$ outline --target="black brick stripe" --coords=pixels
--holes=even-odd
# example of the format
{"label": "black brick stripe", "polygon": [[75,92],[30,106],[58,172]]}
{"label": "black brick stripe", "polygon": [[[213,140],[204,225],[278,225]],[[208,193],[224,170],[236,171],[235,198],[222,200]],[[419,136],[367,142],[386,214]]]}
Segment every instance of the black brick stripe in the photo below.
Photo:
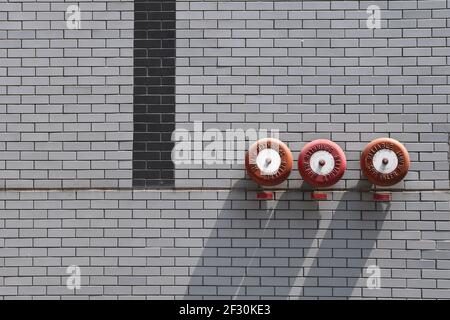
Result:
{"label": "black brick stripe", "polygon": [[147,187],[174,186],[174,165],[171,159],[171,152],[174,145],[171,141],[171,135],[175,128],[175,68],[176,46],[176,0],[135,0],[134,61],[134,132],[133,155],[133,187]]}

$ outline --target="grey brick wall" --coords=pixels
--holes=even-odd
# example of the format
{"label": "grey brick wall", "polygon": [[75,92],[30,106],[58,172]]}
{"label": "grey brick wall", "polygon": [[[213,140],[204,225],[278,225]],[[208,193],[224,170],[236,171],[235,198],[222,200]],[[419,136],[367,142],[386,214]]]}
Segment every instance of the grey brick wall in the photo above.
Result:
{"label": "grey brick wall", "polygon": [[[280,138],[288,143],[296,157],[304,144],[316,138],[329,138],[339,143],[347,153],[349,170],[326,201],[311,201],[295,169],[272,201],[256,201],[255,184],[246,178],[242,164],[176,166],[176,190],[132,190],[134,1],[81,1],[82,30],[68,30],[65,25],[65,11],[72,1],[0,1],[0,196],[0,299],[149,298],[277,298],[281,299],[360,298],[450,298],[450,271],[449,110],[448,25],[450,17],[450,1],[177,1],[177,65],[176,128],[192,128],[194,121],[202,121],[204,129],[280,129]],[[358,156],[365,144],[374,138],[388,135],[405,143],[411,153],[412,169],[405,182],[395,187],[391,203],[375,203],[359,171]],[[366,29],[366,8],[373,3],[382,8],[382,30]],[[81,290],[71,290],[66,287],[68,265],[81,267]],[[366,268],[374,264],[381,268],[381,289],[368,290]]]}
{"label": "grey brick wall", "polygon": [[[131,186],[131,170],[133,127],[133,26],[134,20],[133,1],[84,1],[80,2],[52,1],[2,1],[0,20],[0,188],[111,188]],[[72,4],[80,4],[82,22],[80,30],[69,30],[66,25],[66,9]]]}
{"label": "grey brick wall", "polygon": [[[203,121],[203,129],[275,128],[292,149],[296,157],[304,144],[316,138],[329,138],[340,144],[348,156],[349,170],[337,188],[357,188],[362,186],[358,157],[365,144],[376,137],[391,136],[405,143],[411,153],[412,169],[405,182],[395,187],[402,189],[448,189],[448,77],[447,20],[449,16],[448,1],[378,1],[382,11],[382,29],[369,30],[365,26],[369,2],[353,1],[270,2],[212,1],[181,1],[177,3],[177,128],[192,128],[192,122]],[[8,2],[3,10],[0,85],[0,100],[1,125],[0,188],[110,188],[131,186],[133,86],[133,1],[81,2],[83,30],[68,30],[65,25],[65,10],[70,2]],[[205,165],[177,165],[176,187],[256,187],[245,178],[242,164]],[[298,173],[294,171],[289,182],[281,187],[302,188]]]}
{"label": "grey brick wall", "polygon": [[[0,192],[0,297],[6,299],[18,296],[32,298],[122,298],[132,296],[136,298],[285,298],[450,298],[449,242],[450,229],[449,194],[443,192],[395,193],[389,207],[370,201],[370,195],[357,192],[334,192],[330,201],[314,202],[305,194],[297,192],[277,192],[275,201],[265,202],[255,201],[255,192],[201,191],[88,191],[14,192]],[[81,268],[81,289],[74,292],[66,288],[66,267],[76,264]],[[381,290],[368,290],[366,267],[377,264],[381,269]]]}
{"label": "grey brick wall", "polygon": [[[358,156],[366,144],[375,138],[389,136],[403,142],[411,153],[412,167],[404,182],[397,185],[396,189],[440,189],[449,187],[448,154],[449,109],[448,22],[450,15],[450,2],[446,1],[212,1],[178,0],[177,8],[177,128],[192,129],[192,121],[202,121],[205,129],[274,128],[279,129],[281,139],[288,143],[296,159],[304,144],[314,139],[325,138],[335,141],[343,148],[349,161],[349,169],[337,188],[366,188],[367,184],[361,181]],[[196,165],[177,165],[176,185],[185,187],[257,187],[251,182],[241,180],[246,176],[241,165]],[[369,16],[365,10],[374,3],[381,8],[381,29],[367,29],[366,22]],[[303,188],[298,172],[293,172],[289,181],[281,187]]]}

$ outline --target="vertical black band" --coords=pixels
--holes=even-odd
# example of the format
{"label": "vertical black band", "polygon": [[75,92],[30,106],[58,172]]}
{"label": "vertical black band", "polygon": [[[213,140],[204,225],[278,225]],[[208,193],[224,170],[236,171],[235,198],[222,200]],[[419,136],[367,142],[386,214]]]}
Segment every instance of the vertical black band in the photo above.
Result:
{"label": "vertical black band", "polygon": [[133,186],[140,187],[174,186],[174,165],[171,159],[171,152],[174,145],[171,140],[171,135],[175,128],[175,68],[176,46],[176,0],[135,0],[134,63],[134,131],[133,154]]}

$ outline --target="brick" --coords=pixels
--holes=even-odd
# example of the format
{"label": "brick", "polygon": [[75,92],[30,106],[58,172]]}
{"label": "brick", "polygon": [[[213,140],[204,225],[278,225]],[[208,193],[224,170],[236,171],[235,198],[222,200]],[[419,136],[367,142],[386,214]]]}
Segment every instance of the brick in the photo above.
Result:
{"label": "brick", "polygon": [[[0,16],[4,46],[0,50],[0,151],[0,188],[131,188],[135,182],[135,188],[200,188],[196,193],[152,190],[137,192],[69,191],[0,192],[2,265],[0,298],[46,297],[74,297],[63,285],[67,275],[61,263],[81,263],[91,283],[74,298],[135,297],[231,297],[260,298],[306,296],[312,298],[447,298],[449,197],[448,190],[448,111],[446,19],[450,17],[446,1],[393,1],[380,3],[384,19],[381,30],[365,29],[365,4],[354,1],[238,1],[167,1],[171,24],[151,26],[140,13],[139,2],[121,1],[82,3],[89,17],[83,30],[64,30],[64,3],[6,3]],[[301,179],[295,170],[281,189],[297,189],[291,194],[276,194],[273,214],[249,192],[230,193],[229,188],[255,189],[240,165],[202,166],[180,166],[170,163],[171,132],[195,120],[205,121],[204,127],[224,130],[232,128],[277,128],[294,153],[294,159],[305,143],[317,138],[331,138],[343,146],[348,159],[348,171],[336,188],[353,188],[352,192],[330,191],[331,201],[315,203],[300,188]],[[413,164],[405,182],[393,187],[393,200],[389,207],[371,202],[371,194],[363,191],[358,160],[361,150],[369,141],[384,135],[395,137],[407,145]],[[383,290],[366,290],[363,268],[370,264],[383,266]],[[147,37],[136,48],[132,40],[144,35],[141,28],[148,28]],[[219,188],[225,191],[206,191],[201,188]],[[133,167],[144,168],[133,175]]]}

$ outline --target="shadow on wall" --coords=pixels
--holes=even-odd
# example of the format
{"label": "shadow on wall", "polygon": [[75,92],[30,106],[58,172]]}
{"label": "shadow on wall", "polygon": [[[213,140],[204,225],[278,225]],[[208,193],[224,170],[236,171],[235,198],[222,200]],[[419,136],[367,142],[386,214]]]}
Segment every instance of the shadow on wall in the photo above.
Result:
{"label": "shadow on wall", "polygon": [[318,248],[305,249],[305,262],[301,267],[304,274],[294,279],[299,282],[291,283],[291,289],[287,297],[295,299],[299,297],[318,298],[322,297],[333,298],[368,297],[377,295],[379,290],[371,290],[367,288],[367,279],[366,268],[370,265],[376,264],[376,259],[369,259],[375,249],[381,226],[377,221],[382,221],[386,218],[389,207],[376,211],[376,203],[366,201],[362,202],[359,198],[362,194],[354,192],[337,193],[337,206],[330,212],[321,211],[312,213],[319,215],[318,227],[315,234],[308,233],[307,237],[314,237],[318,242]]}
{"label": "shadow on wall", "polygon": [[275,193],[279,198],[273,201],[258,201],[254,192],[235,192],[229,193],[214,223],[209,238],[204,238],[204,247],[197,264],[190,273],[190,279],[185,295],[185,299],[265,299],[292,299],[339,298],[360,297],[378,290],[363,291],[366,286],[365,267],[376,262],[367,260],[376,244],[381,225],[376,222],[385,218],[390,208],[376,213],[376,203],[361,200],[361,193],[352,192],[342,193],[333,193],[335,199],[321,202],[311,201],[308,194],[292,191]]}

